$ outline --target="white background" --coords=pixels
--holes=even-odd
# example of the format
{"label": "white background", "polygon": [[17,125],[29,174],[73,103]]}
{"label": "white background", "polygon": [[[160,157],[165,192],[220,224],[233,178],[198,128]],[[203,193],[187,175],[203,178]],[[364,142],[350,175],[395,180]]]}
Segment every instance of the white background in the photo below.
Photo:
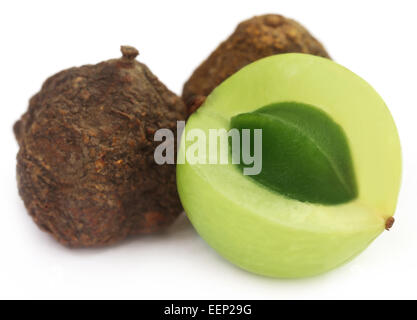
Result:
{"label": "white background", "polygon": [[[241,1],[73,1],[0,1],[0,143],[0,298],[130,298],[147,299],[226,298],[243,299],[402,298],[417,298],[417,213],[415,205],[417,197],[417,123],[416,37],[417,25],[415,1],[308,1]],[[119,45],[126,44],[136,46],[141,52],[139,58],[173,91],[180,94],[182,85],[197,65],[224,39],[232,32],[239,21],[262,13],[280,13],[298,20],[323,42],[333,58],[370,82],[386,101],[398,126],[403,148],[403,183],[394,228],[384,233],[363,253],[351,263],[319,277],[297,280],[279,280],[260,277],[240,270],[221,258],[199,238],[186,218],[182,216],[170,230],[163,234],[134,238],[109,248],[72,250],[59,245],[48,235],[38,229],[27,214],[17,192],[15,177],[15,158],[18,148],[12,133],[12,125],[27,108],[28,99],[38,91],[44,79],[62,69],[120,56]]]}

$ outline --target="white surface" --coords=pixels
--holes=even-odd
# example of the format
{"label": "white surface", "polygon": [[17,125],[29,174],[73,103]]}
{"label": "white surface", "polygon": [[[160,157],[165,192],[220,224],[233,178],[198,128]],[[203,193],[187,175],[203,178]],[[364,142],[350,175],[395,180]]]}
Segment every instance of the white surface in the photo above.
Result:
{"label": "white surface", "polygon": [[[417,215],[415,207],[417,176],[416,74],[417,70],[415,33],[417,26],[415,1],[293,1],[179,1],[119,1],[102,1],[18,1],[0,2],[0,103],[1,109],[0,256],[0,298],[155,298],[182,299],[186,298],[283,299],[358,298],[417,298]],[[48,235],[38,229],[27,214],[17,192],[15,177],[15,156],[18,148],[12,133],[12,125],[26,109],[30,96],[37,92],[45,79],[60,70],[71,66],[97,62],[119,56],[119,46],[126,43],[135,46],[141,51],[140,59],[173,91],[180,93],[182,85],[196,66],[224,39],[231,33],[239,21],[261,13],[280,13],[298,20],[323,42],[333,58],[370,82],[386,101],[398,126],[402,143],[404,163],[403,183],[394,228],[380,236],[368,249],[352,262],[334,271],[315,278],[296,280],[276,280],[256,276],[240,270],[222,259],[200,239],[184,216],[165,234],[135,238],[109,248],[89,250],[70,250],[59,245]]]}

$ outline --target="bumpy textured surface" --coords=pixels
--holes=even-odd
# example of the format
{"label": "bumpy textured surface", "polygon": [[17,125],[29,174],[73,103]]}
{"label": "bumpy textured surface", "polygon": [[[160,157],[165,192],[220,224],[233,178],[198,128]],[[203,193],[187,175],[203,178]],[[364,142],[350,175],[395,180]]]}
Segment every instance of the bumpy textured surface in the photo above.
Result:
{"label": "bumpy textured surface", "polygon": [[153,141],[154,132],[160,128],[176,129],[176,120],[185,119],[185,107],[181,99],[167,89],[151,72],[145,65],[136,61],[138,51],[131,47],[122,47],[123,57],[93,65],[88,65],[63,71],[46,80],[40,92],[30,100],[29,109],[15,125],[14,129],[20,148],[17,158],[17,175],[19,191],[30,214],[40,227],[51,234],[62,244],[74,247],[103,245],[113,243],[131,234],[149,233],[170,225],[182,210],[177,194],[175,179],[175,165],[158,165],[154,162],[153,153],[157,143]]}
{"label": "bumpy textured surface", "polygon": [[325,49],[305,28],[295,21],[282,16],[269,14],[252,18],[243,22],[238,25],[234,33],[215,50],[194,72],[188,81],[185,83],[182,96],[187,106],[189,115],[199,107],[207,95],[224,80],[248,64],[264,57],[276,54],[295,52],[306,53],[329,58],[329,56]]}

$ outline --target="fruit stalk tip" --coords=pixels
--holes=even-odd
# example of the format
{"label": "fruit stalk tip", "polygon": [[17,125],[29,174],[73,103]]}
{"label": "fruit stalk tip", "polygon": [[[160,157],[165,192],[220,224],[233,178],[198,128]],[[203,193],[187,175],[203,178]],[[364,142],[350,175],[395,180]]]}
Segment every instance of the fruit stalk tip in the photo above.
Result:
{"label": "fruit stalk tip", "polygon": [[139,55],[139,51],[135,48],[131,46],[121,46],[121,53],[122,51],[123,58],[127,58],[129,60],[133,60]]}
{"label": "fruit stalk tip", "polygon": [[385,228],[388,232],[390,229],[393,225],[395,221],[396,220],[392,217],[389,217],[386,221],[385,226]]}

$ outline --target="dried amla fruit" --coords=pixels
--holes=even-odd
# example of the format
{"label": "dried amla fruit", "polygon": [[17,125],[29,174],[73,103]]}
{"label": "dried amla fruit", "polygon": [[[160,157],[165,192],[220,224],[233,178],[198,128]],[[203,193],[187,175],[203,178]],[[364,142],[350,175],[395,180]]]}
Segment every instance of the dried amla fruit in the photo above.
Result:
{"label": "dried amla fruit", "polygon": [[157,165],[154,160],[154,150],[158,142],[154,142],[154,132],[160,128],[176,130],[176,121],[185,119],[185,107],[182,100],[164,86],[145,65],[135,60],[138,52],[135,48],[122,46],[122,58],[102,62],[98,64],[72,68],[60,72],[45,81],[41,90],[30,100],[29,109],[15,125],[14,129],[20,148],[17,158],[17,175],[19,192],[30,214],[38,226],[51,234],[62,244],[73,247],[85,247],[111,244],[130,235],[154,232],[170,225],[182,210],[176,188],[174,165]]}
{"label": "dried amla fruit", "polygon": [[182,96],[187,106],[189,115],[196,110],[215,87],[216,87],[227,78],[248,64],[264,57],[282,53],[288,53],[295,52],[311,54],[328,58],[329,56],[322,44],[317,40],[301,25],[295,21],[276,14],[266,14],[268,15],[257,16],[240,23],[232,35],[226,40],[196,69],[188,81],[185,83]]}
{"label": "dried amla fruit", "polygon": [[[383,230],[392,227],[401,178],[401,149],[396,126],[383,100],[368,83],[347,69],[328,59],[305,54],[291,53],[264,58],[245,67],[225,81],[210,94],[201,108],[188,119],[179,155],[185,154],[186,163],[177,165],[178,189],[185,211],[199,234],[226,259],[242,268],[261,275],[290,278],[316,275],[332,269],[352,259],[367,247]],[[213,137],[196,145],[195,135]],[[257,130],[262,130],[261,141],[257,140]],[[221,161],[221,154],[227,154],[225,165]],[[244,143],[245,132],[250,139]]]}

